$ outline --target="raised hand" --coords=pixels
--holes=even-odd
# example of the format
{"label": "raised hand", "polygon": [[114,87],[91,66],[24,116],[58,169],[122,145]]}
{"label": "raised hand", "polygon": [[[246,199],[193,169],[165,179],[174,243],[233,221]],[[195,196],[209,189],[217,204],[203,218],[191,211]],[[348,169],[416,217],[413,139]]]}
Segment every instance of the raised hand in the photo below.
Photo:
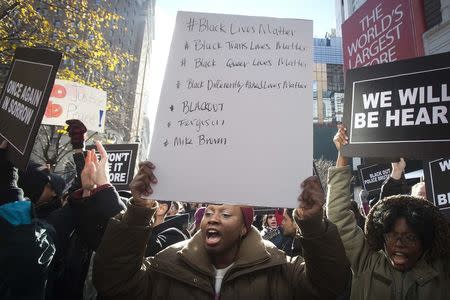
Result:
{"label": "raised hand", "polygon": [[86,154],[84,167],[81,173],[81,181],[83,190],[87,190],[89,191],[95,188],[96,186],[94,179],[95,168],[95,164],[93,162],[95,155],[95,150],[88,150]]}
{"label": "raised hand", "polygon": [[93,161],[95,166],[94,179],[95,183],[99,186],[110,183],[109,182],[109,166],[107,153],[100,141],[96,141],[95,143],[98,151],[100,155],[100,160],[98,160],[97,155],[94,155],[94,160]]}
{"label": "raised hand", "polygon": [[311,176],[302,182],[301,186],[303,190],[302,191],[298,198],[299,204],[297,210],[297,216],[302,220],[306,220],[323,213],[322,212],[322,209],[325,202],[325,196],[321,186],[319,177],[315,176]]}
{"label": "raised hand", "polygon": [[100,154],[100,160],[98,160],[95,150],[88,150],[85,159],[85,164],[81,176],[82,188],[85,190],[91,190],[98,186],[100,186],[109,183],[109,168],[107,158],[107,154],[104,148],[100,142],[96,141],[96,147]]}
{"label": "raised hand", "polygon": [[150,196],[153,192],[151,185],[157,183],[157,179],[153,173],[155,166],[149,161],[139,162],[139,170],[137,174],[133,179],[129,186],[132,194],[133,200],[133,204],[140,206],[149,207],[155,207],[156,201],[149,199]]}
{"label": "raised hand", "polygon": [[346,131],[346,127],[345,129],[344,125],[340,124],[339,126],[338,124],[338,131],[335,135],[333,139],[333,141],[335,145],[337,150],[340,151],[343,145],[349,144],[348,143],[348,137]]}
{"label": "raised hand", "polygon": [[401,157],[399,162],[392,162],[391,165],[392,169],[391,173],[391,177],[397,180],[398,180],[401,178],[406,166],[406,163],[404,159],[402,158]]}
{"label": "raised hand", "polygon": [[342,156],[340,151],[343,146],[348,144],[348,137],[346,131],[346,129],[344,125],[340,124],[339,126],[338,124],[338,131],[335,135],[333,139],[333,141],[338,151],[338,157],[336,162],[336,166],[339,167],[348,165],[348,161],[346,157]]}

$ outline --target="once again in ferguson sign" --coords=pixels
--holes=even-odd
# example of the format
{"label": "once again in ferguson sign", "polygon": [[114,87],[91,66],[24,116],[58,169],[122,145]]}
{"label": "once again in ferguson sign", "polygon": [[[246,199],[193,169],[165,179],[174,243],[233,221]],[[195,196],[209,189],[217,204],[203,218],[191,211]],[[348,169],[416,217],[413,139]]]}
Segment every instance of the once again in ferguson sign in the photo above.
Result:
{"label": "once again in ferguson sign", "polygon": [[342,25],[344,56],[344,69],[347,70],[360,67],[395,61],[401,59],[411,58],[423,55],[423,44],[421,36],[425,30],[424,26],[423,9],[416,3],[421,1],[405,0],[396,0],[388,1],[368,0]]}

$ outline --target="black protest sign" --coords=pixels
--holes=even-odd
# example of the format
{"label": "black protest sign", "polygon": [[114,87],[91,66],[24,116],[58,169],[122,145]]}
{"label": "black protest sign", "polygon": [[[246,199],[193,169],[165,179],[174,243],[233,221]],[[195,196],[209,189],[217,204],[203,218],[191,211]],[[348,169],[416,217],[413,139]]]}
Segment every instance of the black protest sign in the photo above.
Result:
{"label": "black protest sign", "polygon": [[103,145],[106,151],[108,156],[109,170],[109,175],[110,183],[118,189],[129,190],[129,184],[133,178],[136,161],[138,150],[138,144],[107,144]]}
{"label": "black protest sign", "polygon": [[21,169],[25,169],[27,165],[41,121],[43,117],[61,59],[61,53],[50,50],[40,49],[18,48],[15,53],[14,59],[11,65],[7,79],[0,97],[0,135],[9,142],[8,155],[8,159],[16,166]]}
{"label": "black protest sign", "polygon": [[450,52],[442,54],[417,58],[351,70],[347,72],[345,94],[344,123],[347,127],[347,133],[349,137],[349,144],[342,148],[343,154],[347,156],[381,157],[430,158],[442,157],[450,152],[450,127],[449,123],[450,85]]}
{"label": "black protest sign", "polygon": [[383,183],[390,175],[391,171],[391,167],[386,164],[375,164],[377,165],[365,166],[358,166],[358,170],[361,180],[363,188],[369,192],[374,191],[379,191]]}
{"label": "black protest sign", "polygon": [[450,178],[450,158],[442,159],[443,158],[435,160],[425,162],[424,169],[426,189],[427,197],[429,201],[433,202],[436,207],[445,215],[448,220],[450,220],[450,184],[449,186]]}

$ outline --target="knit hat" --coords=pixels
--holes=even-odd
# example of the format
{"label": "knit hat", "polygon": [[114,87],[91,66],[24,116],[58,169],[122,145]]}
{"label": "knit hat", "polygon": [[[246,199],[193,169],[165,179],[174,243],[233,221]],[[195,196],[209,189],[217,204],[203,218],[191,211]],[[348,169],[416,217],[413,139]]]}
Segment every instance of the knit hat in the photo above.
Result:
{"label": "knit hat", "polygon": [[283,210],[281,209],[276,209],[274,212],[275,217],[277,222],[277,225],[280,226],[282,225],[283,215]]}
{"label": "knit hat", "polygon": [[205,212],[206,207],[201,207],[197,209],[194,215],[195,223],[196,226],[199,226],[201,222]]}
{"label": "knit hat", "polygon": [[42,194],[46,185],[49,183],[57,195],[57,196],[61,196],[66,185],[64,179],[59,175],[50,172],[50,171],[47,167],[42,165],[35,162],[30,162],[25,172],[20,170],[18,183],[19,187],[23,189],[24,195],[30,199],[34,204],[38,201]]}
{"label": "knit hat", "polygon": [[30,162],[25,171],[19,171],[19,178],[18,183],[19,187],[23,189],[24,195],[30,199],[34,204],[38,201],[42,194],[46,185],[46,184],[50,182],[49,170],[44,166],[40,164],[34,162]]}
{"label": "knit hat", "polygon": [[254,211],[252,207],[248,206],[242,206],[240,207],[244,218],[244,222],[247,229],[247,231],[249,231],[253,222],[254,215]]}

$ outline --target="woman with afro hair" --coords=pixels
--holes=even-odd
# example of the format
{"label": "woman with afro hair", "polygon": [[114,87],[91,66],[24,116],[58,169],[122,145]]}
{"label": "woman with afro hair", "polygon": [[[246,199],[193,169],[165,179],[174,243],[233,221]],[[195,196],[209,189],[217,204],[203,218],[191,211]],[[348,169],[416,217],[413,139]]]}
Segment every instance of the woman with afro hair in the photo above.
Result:
{"label": "woman with afro hair", "polygon": [[365,300],[376,299],[450,299],[450,231],[447,222],[434,205],[422,198],[405,195],[396,195],[382,199],[373,207],[368,215],[365,225],[365,232],[357,226],[354,214],[351,210],[351,202],[350,185],[352,173],[346,158],[341,155],[339,149],[348,142],[345,128],[341,126],[334,138],[334,142],[339,152],[336,167],[329,168],[328,181],[327,210],[328,218],[337,226],[352,268],[353,275],[351,295],[351,299]]}

